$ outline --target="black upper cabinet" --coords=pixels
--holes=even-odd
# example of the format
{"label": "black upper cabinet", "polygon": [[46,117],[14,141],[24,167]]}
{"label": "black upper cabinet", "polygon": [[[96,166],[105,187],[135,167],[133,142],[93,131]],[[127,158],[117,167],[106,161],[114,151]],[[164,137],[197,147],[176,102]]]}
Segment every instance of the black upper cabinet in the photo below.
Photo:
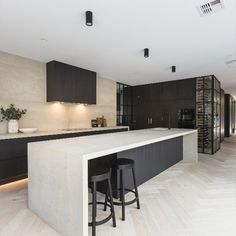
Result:
{"label": "black upper cabinet", "polygon": [[96,104],[96,72],[94,72],[73,66],[59,62],[55,61],[50,61],[52,62],[47,63],[47,102],[58,101],[60,102],[77,103]]}
{"label": "black upper cabinet", "polygon": [[177,87],[178,93],[177,91],[177,96],[179,100],[185,100],[183,101],[189,100],[191,101],[196,99],[196,79],[194,78],[192,79],[186,79],[177,81]]}
{"label": "black upper cabinet", "polygon": [[161,98],[162,102],[173,101],[175,98],[176,100],[177,92],[177,82],[175,81],[171,82],[166,82],[162,83],[161,94]]}

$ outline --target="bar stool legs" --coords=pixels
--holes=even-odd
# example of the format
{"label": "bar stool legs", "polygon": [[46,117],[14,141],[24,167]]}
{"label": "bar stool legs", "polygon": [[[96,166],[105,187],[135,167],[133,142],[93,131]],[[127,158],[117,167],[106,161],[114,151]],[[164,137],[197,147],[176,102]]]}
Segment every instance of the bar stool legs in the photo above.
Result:
{"label": "bar stool legs", "polygon": [[97,204],[96,195],[96,182],[93,182],[92,197],[93,195],[92,200],[92,235],[95,236],[96,234],[96,212],[97,206],[96,202]]}
{"label": "bar stool legs", "polygon": [[132,172],[134,185],[135,191],[135,196],[137,200],[137,209],[140,209],[139,195],[138,192],[136,181],[135,169],[133,168],[132,167]]}
{"label": "bar stool legs", "polygon": [[[89,203],[89,205],[92,205],[92,220],[88,225],[92,227],[92,236],[96,236],[96,226],[101,225],[107,222],[111,219],[112,219],[113,225],[113,227],[116,227],[116,223],[115,212],[114,208],[112,191],[110,177],[110,171],[102,174],[90,176],[89,182],[91,183],[92,193],[92,202]],[[98,202],[97,199],[97,182],[101,182],[102,181],[107,181],[107,190],[106,199],[107,199],[109,195],[110,200],[109,205],[106,205],[110,208],[111,212],[109,216],[102,220],[98,221],[96,221],[97,213],[97,205],[104,205],[104,202]]]}
{"label": "bar stool legs", "polygon": [[113,223],[113,227],[116,227],[116,223],[115,212],[114,208],[113,197],[111,183],[110,179],[109,178],[108,182],[109,196],[111,200],[110,204],[111,203],[112,218]]}
{"label": "bar stool legs", "polygon": [[107,191],[105,198],[104,209],[105,212],[107,209],[107,204],[109,199],[108,198],[108,194],[109,196],[108,188]]}
{"label": "bar stool legs", "polygon": [[[104,209],[105,212],[107,208],[107,205],[112,202],[116,205],[121,206],[122,210],[122,219],[124,222],[125,218],[125,206],[128,205],[132,204],[136,202],[137,202],[137,209],[140,209],[140,205],[139,198],[138,190],[136,182],[135,170],[134,165],[134,161],[130,159],[118,159],[117,162],[117,170],[119,171],[120,177],[120,188],[112,191],[119,193],[118,196],[120,201],[113,201],[108,194],[108,192],[106,195]],[[126,188],[125,189],[124,171],[126,170],[132,170],[132,174],[134,187],[134,190]],[[125,191],[131,192],[134,193],[135,197],[133,200],[126,202],[125,199]]]}
{"label": "bar stool legs", "polygon": [[125,200],[124,185],[124,181],[123,170],[120,170],[120,186],[121,184],[120,188],[121,196],[122,212],[122,219],[124,222],[125,218]]}

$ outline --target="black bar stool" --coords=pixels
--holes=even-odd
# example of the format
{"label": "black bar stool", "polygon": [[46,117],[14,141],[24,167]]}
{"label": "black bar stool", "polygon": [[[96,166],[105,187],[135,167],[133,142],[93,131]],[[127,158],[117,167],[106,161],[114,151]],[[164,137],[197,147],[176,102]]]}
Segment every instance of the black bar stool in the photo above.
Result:
{"label": "black bar stool", "polygon": [[[107,203],[107,202],[111,203],[112,201],[114,205],[122,206],[122,219],[124,222],[125,218],[125,206],[132,204],[136,202],[137,202],[137,209],[140,209],[140,205],[138,191],[136,181],[135,170],[134,166],[135,166],[134,160],[124,158],[118,159],[117,158],[116,168],[120,173],[120,188],[112,191],[119,193],[120,198],[120,202],[114,201],[109,197],[108,193],[106,194],[104,210],[105,212],[107,208],[107,204],[109,206]],[[124,172],[125,170],[129,170],[132,169],[132,173],[134,186],[134,191],[131,189],[125,188],[124,176]],[[135,197],[133,200],[126,202],[125,201],[125,191],[134,193]]]}
{"label": "black bar stool", "polygon": [[[89,184],[91,185],[92,191],[92,202],[89,203],[89,205],[92,205],[92,222],[89,222],[88,225],[91,226],[92,226],[92,236],[95,236],[96,234],[96,226],[101,225],[107,222],[112,218],[113,223],[113,227],[116,227],[116,221],[114,208],[112,192],[111,182],[110,178],[111,174],[110,168],[109,170],[105,169],[107,170],[96,170],[95,172],[91,173],[90,169],[89,172]],[[103,202],[97,202],[97,193],[96,195],[97,187],[97,182],[107,181],[107,194],[111,200],[109,205],[108,206],[110,207],[111,213],[109,216],[102,220],[98,221],[96,221],[97,213],[97,204],[102,205],[106,204]]]}

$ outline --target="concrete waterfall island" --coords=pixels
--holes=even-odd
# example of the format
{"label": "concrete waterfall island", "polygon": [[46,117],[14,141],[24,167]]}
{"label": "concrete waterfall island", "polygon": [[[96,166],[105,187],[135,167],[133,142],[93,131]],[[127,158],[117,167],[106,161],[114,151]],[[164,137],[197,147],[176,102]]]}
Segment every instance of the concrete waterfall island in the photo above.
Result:
{"label": "concrete waterfall island", "polygon": [[[139,185],[180,161],[196,163],[198,161],[197,148],[197,130],[181,129],[161,130],[163,129],[152,129],[140,130],[117,133],[104,134],[82,137],[64,139],[30,143],[28,145],[28,168],[29,186],[28,190],[29,198],[29,208],[56,230],[63,236],[88,236],[88,163],[97,160],[111,160],[119,158],[127,157],[135,160],[136,167],[137,183]],[[129,186],[128,176],[126,176],[127,180],[126,182]],[[114,186],[116,186],[115,180],[120,178],[114,178]],[[142,195],[140,199],[142,203]]]}

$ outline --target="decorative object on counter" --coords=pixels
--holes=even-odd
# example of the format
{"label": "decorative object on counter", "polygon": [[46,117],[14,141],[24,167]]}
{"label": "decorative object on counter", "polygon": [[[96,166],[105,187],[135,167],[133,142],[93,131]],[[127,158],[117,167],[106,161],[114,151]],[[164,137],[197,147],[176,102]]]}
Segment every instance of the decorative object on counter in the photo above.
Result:
{"label": "decorative object on counter", "polygon": [[91,127],[98,127],[98,123],[96,118],[95,120],[91,120]]}
{"label": "decorative object on counter", "polygon": [[107,121],[104,117],[103,115],[102,117],[98,117],[96,118],[97,120],[98,127],[107,127]]}
{"label": "decorative object on counter", "polygon": [[36,132],[38,129],[36,128],[23,128],[19,129],[20,132],[29,134],[32,133]]}
{"label": "decorative object on counter", "polygon": [[0,110],[2,117],[1,121],[5,120],[8,121],[8,133],[17,133],[19,128],[18,120],[25,114],[26,114],[27,110],[25,109],[21,110],[17,108],[16,109],[14,104],[10,104],[9,108],[5,109],[2,107],[1,106]]}

